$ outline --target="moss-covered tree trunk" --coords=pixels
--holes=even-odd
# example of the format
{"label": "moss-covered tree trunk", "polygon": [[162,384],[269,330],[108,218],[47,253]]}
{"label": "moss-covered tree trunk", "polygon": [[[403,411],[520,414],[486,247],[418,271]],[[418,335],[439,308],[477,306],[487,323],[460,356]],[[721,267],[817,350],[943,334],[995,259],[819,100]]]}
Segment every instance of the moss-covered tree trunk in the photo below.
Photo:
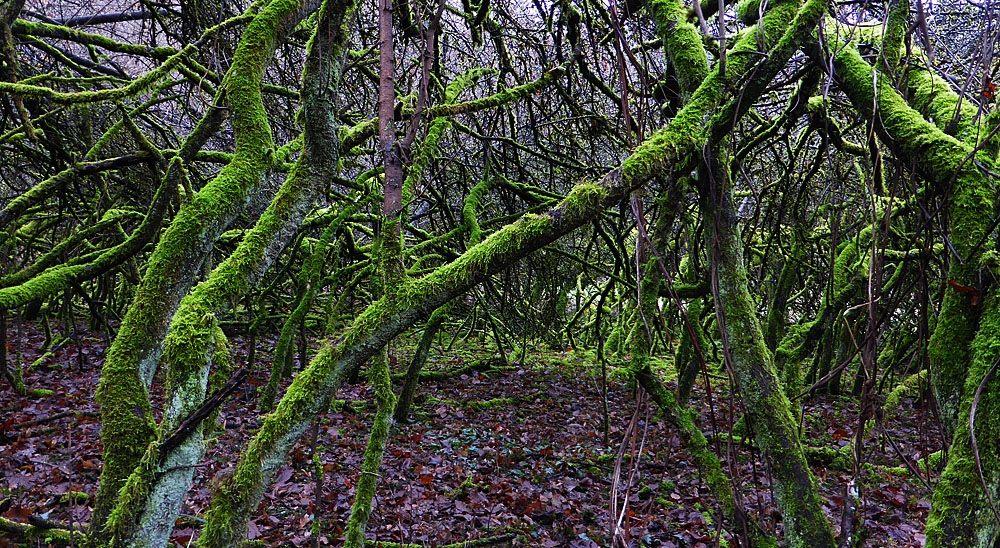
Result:
{"label": "moss-covered tree trunk", "polygon": [[[994,189],[978,165],[993,166],[991,146],[973,155],[973,148],[951,136],[913,110],[885,79],[872,78],[874,69],[866,63],[853,45],[834,41],[829,44],[839,49],[833,63],[840,83],[856,108],[873,122],[879,137],[900,157],[911,158],[917,173],[931,183],[936,191],[949,194],[949,239],[959,257],[952,257],[949,278],[963,285],[967,283],[988,295],[984,300],[965,293],[947,291],[931,342],[931,374],[948,434],[953,435],[946,469],[935,489],[926,532],[928,547],[993,547],[1000,535],[990,502],[983,490],[984,483],[995,502],[1000,481],[1000,465],[996,456],[1000,441],[1000,429],[987,426],[1000,411],[995,400],[996,377],[985,378],[1000,351],[1000,322],[997,301],[987,287],[982,287],[980,258],[990,217],[982,212],[994,211]],[[950,94],[934,94],[914,93],[915,103],[923,102],[922,110],[933,111],[936,100],[954,103]],[[970,425],[972,407],[980,384],[985,384],[977,413],[984,423]],[[969,427],[975,428],[980,460],[978,465]],[[917,91],[925,91],[931,77]]]}
{"label": "moss-covered tree trunk", "polygon": [[[304,152],[270,205],[233,254],[212,271],[208,279],[183,299],[166,340],[165,363],[169,366],[166,400],[169,402],[159,429],[162,436],[172,431],[203,402],[210,371],[214,367],[226,374],[226,358],[220,363],[219,356],[228,356],[225,337],[215,321],[213,315],[247,292],[270,267],[280,252],[292,238],[320,191],[335,172],[339,154],[337,131],[332,119],[343,64],[345,34],[341,27],[353,7],[346,1],[331,0],[322,6],[314,34],[307,49],[307,58],[302,76],[302,119],[304,124]],[[142,509],[136,517],[136,527],[131,529],[132,512],[141,500],[120,500],[110,523],[117,539],[125,540],[127,546],[164,546],[194,476],[195,465],[202,460],[205,448],[200,425],[177,448],[159,455],[159,466],[151,466],[152,476],[140,469],[132,478],[148,485],[143,486],[142,498],[124,493],[132,499],[142,499]]]}
{"label": "moss-covered tree trunk", "polygon": [[[255,17],[243,36],[224,88],[233,116],[237,150],[231,162],[179,212],[154,251],[142,283],[108,355],[97,395],[102,407],[102,438],[105,450],[100,489],[92,527],[99,538],[114,534],[123,539],[130,536],[144,500],[118,500],[119,491],[155,438],[158,428],[152,422],[147,391],[162,351],[168,322],[190,287],[214,242],[239,210],[248,190],[256,186],[272,159],[273,145],[260,91],[262,73],[281,37],[309,11],[310,1],[274,0]],[[271,215],[264,214],[257,228],[263,233],[244,239],[242,250],[217,268],[213,280],[192,298],[186,313],[173,323],[177,326],[189,326],[193,332],[183,331],[172,337],[178,348],[171,364],[169,395],[179,399],[177,413],[158,429],[168,428],[200,403],[205,391],[207,339],[198,339],[205,327],[202,316],[239,297],[254,274],[261,275],[311,206],[318,179],[324,183],[330,172],[310,173],[315,166],[301,164],[272,205]],[[329,138],[337,134],[324,128],[311,147],[322,154],[317,164],[329,160]],[[150,490],[162,486],[174,498],[188,480],[168,486],[164,483],[143,487]],[[141,534],[165,541],[162,530],[173,525],[157,524]],[[319,77],[310,83],[325,94],[332,80]],[[104,528],[113,508],[118,508],[115,527]],[[328,109],[333,99],[322,99]],[[198,454],[198,450],[188,450],[188,456]]]}
{"label": "moss-covered tree trunk", "polygon": [[830,525],[825,516],[815,483],[797,435],[798,425],[775,369],[772,356],[764,342],[764,336],[756,310],[756,304],[748,289],[746,268],[728,176],[730,170],[725,158],[725,147],[719,146],[712,149],[708,184],[700,189],[701,206],[712,279],[712,289],[724,352],[747,410],[747,417],[755,431],[757,444],[767,456],[776,502],[782,514],[786,539],[791,547],[836,547]]}

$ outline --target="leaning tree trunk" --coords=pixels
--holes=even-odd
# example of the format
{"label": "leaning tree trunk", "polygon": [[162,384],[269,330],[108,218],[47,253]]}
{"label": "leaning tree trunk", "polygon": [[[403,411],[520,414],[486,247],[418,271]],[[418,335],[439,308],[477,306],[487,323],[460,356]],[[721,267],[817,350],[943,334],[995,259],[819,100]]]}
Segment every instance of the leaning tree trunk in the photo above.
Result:
{"label": "leaning tree trunk", "polygon": [[[104,447],[101,481],[91,525],[94,533],[103,537],[105,524],[118,492],[154,437],[154,431],[147,392],[161,355],[162,345],[172,315],[192,284],[214,242],[235,217],[249,190],[259,184],[263,172],[270,164],[274,147],[261,96],[261,77],[281,34],[302,17],[303,6],[290,0],[274,0],[256,16],[244,34],[222,89],[230,109],[211,108],[182,147],[181,161],[191,157],[218,128],[226,112],[232,112],[236,152],[231,162],[207,185],[182,207],[154,250],[142,282],[107,355],[96,397],[101,406],[102,422],[101,437]],[[173,189],[184,175],[182,164],[165,176],[174,180]]]}
{"label": "leaning tree trunk", "polygon": [[812,475],[797,435],[798,425],[774,367],[772,355],[765,345],[763,332],[756,311],[756,304],[749,292],[741,238],[737,228],[724,144],[711,148],[708,180],[701,190],[701,206],[712,279],[712,289],[725,358],[731,368],[759,446],[768,457],[769,468],[777,504],[782,514],[786,538],[791,547],[832,547],[836,545]]}

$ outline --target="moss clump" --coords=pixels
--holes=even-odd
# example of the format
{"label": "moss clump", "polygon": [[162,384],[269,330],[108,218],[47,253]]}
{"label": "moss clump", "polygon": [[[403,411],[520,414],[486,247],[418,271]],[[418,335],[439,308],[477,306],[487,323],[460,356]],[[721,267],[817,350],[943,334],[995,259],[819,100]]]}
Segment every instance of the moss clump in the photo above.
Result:
{"label": "moss clump", "polygon": [[484,492],[488,490],[488,488],[473,482],[471,476],[469,476],[455,489],[446,491],[446,496],[450,498],[463,498],[468,496],[469,492],[473,490],[484,491]]}
{"label": "moss clump", "polygon": [[663,497],[656,497],[655,500],[656,503],[661,506],[668,509],[676,507],[676,503],[673,502]]}
{"label": "moss clump", "polygon": [[927,370],[925,369],[917,373],[908,377],[891,391],[886,397],[883,409],[887,411],[896,409],[900,406],[902,399],[927,383]]}
{"label": "moss clump", "polygon": [[59,496],[59,504],[82,503],[86,503],[90,498],[89,494],[82,492],[72,491]]}
{"label": "moss clump", "polygon": [[606,464],[612,462],[617,456],[613,453],[607,453],[598,456],[594,461],[595,463],[600,464]]}
{"label": "moss clump", "polygon": [[579,214],[585,212],[592,211],[597,208],[608,195],[608,189],[602,185],[594,183],[582,183],[573,187],[564,201],[564,208],[571,212]]}

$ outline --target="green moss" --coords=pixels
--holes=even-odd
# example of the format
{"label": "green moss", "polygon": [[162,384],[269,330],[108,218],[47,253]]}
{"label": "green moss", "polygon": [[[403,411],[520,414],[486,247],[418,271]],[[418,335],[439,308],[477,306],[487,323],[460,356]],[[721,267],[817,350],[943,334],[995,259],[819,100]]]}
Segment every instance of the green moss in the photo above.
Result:
{"label": "green moss", "polygon": [[[466,113],[471,113],[489,108],[494,108],[521,99],[550,85],[565,73],[565,67],[555,67],[531,82],[505,90],[477,100],[459,103],[454,102],[463,89],[475,80],[492,71],[481,69],[473,69],[456,78],[446,90],[446,100],[427,109],[425,116],[430,120]],[[365,140],[373,136],[377,128],[377,118],[372,118],[358,124],[351,128],[342,130],[340,137],[343,151],[349,151]],[[431,128],[435,127],[432,121]]]}
{"label": "green moss", "polygon": [[[854,46],[837,41],[829,46],[838,48],[839,53],[834,59],[846,92],[854,105],[866,117],[874,117],[873,101],[876,97],[880,124],[875,127],[898,155],[915,160],[918,171],[943,191],[958,172],[959,177],[967,176],[974,177],[975,170],[967,165],[958,170],[970,150],[957,140],[943,132],[925,119],[902,99],[886,78],[873,78],[871,66],[863,60]],[[877,81],[877,89],[873,81]]]}
{"label": "green moss", "polygon": [[757,22],[760,16],[761,0],[744,0],[737,3],[736,9],[738,18],[742,23],[749,25]]}
{"label": "green moss", "polygon": [[450,498],[462,498],[467,496],[470,491],[476,490],[486,492],[488,491],[488,487],[477,484],[472,481],[472,476],[468,476],[457,488],[445,491],[446,496]]}
{"label": "green moss", "polygon": [[[208,382],[208,390],[213,392],[223,386],[230,376],[232,365],[232,359],[229,342],[219,323],[213,318],[211,330],[213,348],[211,373]],[[203,421],[204,430],[217,430],[222,428],[218,423],[219,409],[217,409]]]}
{"label": "green moss", "polygon": [[611,462],[616,459],[616,455],[613,453],[607,453],[598,456],[594,461],[595,463],[600,464],[606,464]]}
{"label": "green moss", "polygon": [[[274,412],[265,419],[261,429],[244,452],[234,474],[215,497],[208,515],[208,525],[199,543],[203,546],[216,546],[228,543],[237,524],[246,523],[240,512],[247,512],[260,498],[265,481],[275,472],[278,460],[303,430],[313,414],[323,409],[342,380],[345,369],[353,363],[367,358],[393,334],[418,318],[420,313],[429,313],[489,272],[502,267],[519,254],[540,247],[560,234],[556,227],[566,231],[585,222],[588,211],[570,212],[565,206],[543,215],[527,215],[514,224],[504,227],[451,263],[420,279],[412,281],[372,305],[356,318],[351,329],[335,349],[328,340],[323,343],[308,367],[296,377]],[[401,310],[406,311],[406,317],[398,317]]]}
{"label": "green moss", "polygon": [[[933,493],[933,504],[926,527],[927,547],[962,547],[991,548],[1000,534],[1000,525],[996,521],[982,487],[985,482],[993,501],[997,500],[1000,483],[1000,385],[1000,379],[995,372],[985,385],[978,403],[974,423],[980,461],[977,465],[970,435],[971,409],[974,396],[985,376],[1000,356],[1000,301],[994,293],[985,298],[982,321],[972,345],[972,359],[964,385],[959,424],[963,426],[956,430],[949,452],[947,465]],[[980,464],[983,473],[980,477]]]}
{"label": "green moss", "polygon": [[366,525],[369,518],[385,447],[389,436],[389,429],[392,423],[392,413],[396,401],[391,384],[388,362],[383,355],[370,369],[369,379],[375,390],[377,409],[370,432],[369,441],[364,452],[361,473],[356,485],[355,498],[348,521],[345,547],[354,548],[365,548],[364,534]]}
{"label": "green moss", "polygon": [[889,4],[889,11],[885,26],[885,34],[883,40],[882,54],[884,66],[890,73],[894,72],[899,68],[904,38],[908,29],[909,9],[909,0],[892,0]]}
{"label": "green moss", "polygon": [[943,451],[939,450],[917,461],[916,466],[917,470],[925,471],[928,467],[933,470],[939,470],[945,462],[946,455]]}
{"label": "green moss", "polygon": [[16,532],[27,540],[39,543],[43,542],[48,545],[71,546],[77,546],[86,547],[92,545],[91,539],[84,532],[44,528],[26,524],[0,517],[0,527],[6,532]]}
{"label": "green moss", "polygon": [[8,235],[0,239],[1,244],[14,233],[19,225],[18,221],[20,216],[31,207],[42,202],[77,177],[82,164],[77,164],[61,171],[36,184],[30,189],[11,199],[0,212],[0,225],[5,226],[4,231]]}
{"label": "green moss", "polygon": [[8,310],[16,308],[30,302],[59,292],[71,286],[77,279],[79,274],[85,271],[89,265],[71,265],[50,268],[19,285],[0,289],[0,309]]}
{"label": "green moss", "polygon": [[[978,242],[985,240],[988,220],[981,212],[993,210],[994,199],[989,183],[971,161],[967,162],[971,149],[926,120],[900,97],[886,78],[877,79],[877,89],[871,75],[873,71],[852,45],[839,43],[835,64],[845,90],[855,106],[866,116],[879,121],[875,128],[899,157],[912,158],[919,174],[935,185],[939,192],[951,192],[950,209],[950,239],[963,261],[953,260],[947,278],[961,284],[975,287],[978,283],[978,257],[973,252]],[[951,433],[958,429],[962,391],[967,375],[966,368],[970,360],[969,345],[974,335],[980,308],[973,306],[970,295],[946,291],[937,325],[929,344],[930,370],[946,430]],[[980,152],[978,160],[985,165],[991,163],[986,153]],[[878,113],[872,111],[877,98]]]}
{"label": "green moss", "polygon": [[75,491],[70,492],[66,493],[59,497],[59,504],[81,503],[85,503],[91,498],[87,493]]}
{"label": "green moss", "polygon": [[479,207],[481,201],[493,183],[489,173],[489,167],[487,164],[487,171],[482,179],[474,186],[465,199],[461,213],[462,223],[462,227],[469,232],[469,244],[474,245],[482,242],[482,232],[476,216],[476,211]]}
{"label": "green moss", "polygon": [[769,306],[766,323],[765,334],[765,342],[769,348],[775,348],[783,336],[787,321],[787,302],[792,289],[792,285],[798,276],[800,261],[800,249],[799,238],[793,236],[792,246],[789,255],[784,260],[774,292],[775,296]]}
{"label": "green moss", "polygon": [[678,79],[686,99],[695,91],[708,74],[708,64],[700,33],[696,27],[687,21],[687,7],[677,0],[652,0],[646,5],[653,15]]}
{"label": "green moss", "polygon": [[[200,546],[220,546],[233,544],[244,534],[250,511],[261,497],[266,478],[272,477],[285,453],[276,447],[282,447],[299,436],[307,425],[297,421],[305,407],[315,412],[326,407],[332,393],[314,389],[329,375],[337,357],[330,345],[325,344],[312,362],[321,364],[298,375],[275,412],[266,418],[262,427],[245,451],[232,476],[223,481],[212,502],[204,532],[198,541]],[[306,168],[294,170],[282,190],[289,190],[283,197],[279,195],[251,233],[245,237],[240,249],[246,248],[246,257],[239,253],[231,257],[233,272],[227,272],[222,264],[208,281],[219,275],[217,286],[222,295],[238,294],[245,277],[238,275],[254,263],[266,255],[271,236],[282,229],[288,218],[304,214],[302,197],[310,195],[302,190],[313,183]],[[249,27],[247,33],[259,33],[257,47],[270,48],[284,17],[296,12],[297,2],[281,0],[269,5],[254,22],[263,24],[261,28]],[[355,9],[353,3],[346,2],[324,3],[322,10],[331,28],[338,29],[334,36],[323,36],[335,50],[344,46],[345,35],[341,28],[343,20]],[[306,66],[321,66],[324,73],[332,72],[331,82],[339,80],[338,66],[321,63],[314,65],[311,56]],[[307,135],[306,149],[310,154],[322,155],[325,151],[312,148]],[[337,161],[309,168],[324,167],[331,172],[337,167]],[[247,47],[254,48],[254,40],[245,40]],[[339,55],[330,54],[329,59],[338,59]],[[325,169],[318,169],[317,173],[326,173]],[[237,86],[251,85],[245,81]],[[324,80],[331,74],[321,74]]]}
{"label": "green moss", "polygon": [[[919,67],[907,69],[905,82],[908,93],[907,99],[912,108],[920,113],[929,121],[941,130],[955,137],[970,147],[980,146],[980,141],[990,134],[991,128],[988,122],[983,122],[984,118],[977,115],[977,108],[968,101],[960,101],[959,95],[954,91],[950,83],[936,74]],[[985,148],[991,158],[995,156],[999,139],[995,137]]]}
{"label": "green moss", "polygon": [[551,84],[564,75],[566,71],[565,67],[559,66],[550,69],[536,80],[523,85],[514,87],[480,99],[463,103],[449,104],[441,104],[428,109],[428,117],[447,116],[452,116],[462,113],[470,113],[489,108],[493,108],[521,99],[538,91]]}
{"label": "green moss", "polygon": [[[97,398],[102,408],[102,439],[104,451],[101,481],[98,493],[99,504],[103,504],[106,512],[110,512],[121,489],[151,440],[156,429],[146,388],[139,378],[137,368],[128,366],[120,359],[128,355],[132,364],[137,364],[139,360],[136,347],[146,339],[134,325],[123,323],[113,347],[118,353],[109,356],[102,371],[101,380],[97,392]],[[117,357],[120,361],[113,360],[112,356]],[[97,515],[102,515],[98,508]]]}
{"label": "green moss", "polygon": [[150,488],[156,480],[159,456],[158,443],[154,442],[149,444],[140,462],[119,491],[115,507],[108,518],[103,531],[111,540],[111,546],[117,546],[126,541],[129,537],[135,525],[137,515],[145,505]]}
{"label": "green moss", "polygon": [[521,396],[504,398],[495,398],[487,400],[470,400],[462,401],[442,399],[432,397],[425,400],[425,405],[430,405],[442,403],[456,407],[465,407],[477,411],[483,411],[499,407],[503,407],[534,400],[544,396],[543,392],[540,391]]}
{"label": "green moss", "polygon": [[594,183],[582,183],[573,187],[564,200],[564,208],[570,212],[578,214],[595,210],[601,203],[609,194],[608,190],[605,186]]}
{"label": "green moss", "polygon": [[924,386],[927,381],[927,370],[925,369],[918,373],[911,375],[893,389],[886,397],[883,409],[886,411],[894,410],[900,406],[902,399],[918,388]]}
{"label": "green moss", "polygon": [[107,50],[112,51],[157,59],[165,59],[177,53],[176,49],[169,47],[152,48],[144,45],[119,42],[102,35],[90,33],[64,26],[18,19],[11,26],[12,32],[16,35],[26,35],[59,39],[86,45],[95,45]]}
{"label": "green moss", "polygon": [[[703,138],[701,134],[710,121],[719,128],[726,127],[734,117],[729,111],[715,112],[724,96],[725,86],[745,74],[754,64],[753,55],[741,54],[768,48],[774,43],[769,70],[756,71],[760,79],[770,81],[771,70],[776,71],[783,67],[809,28],[815,25],[822,13],[823,2],[808,1],[803,12],[799,14],[797,1],[773,3],[762,23],[763,32],[746,32],[736,40],[728,57],[727,74],[721,75],[716,67],[700,84],[684,107],[667,125],[641,144],[621,166],[621,175],[627,186],[633,181],[644,181],[655,175],[670,172],[680,166],[686,165],[690,154]],[[764,37],[765,44],[757,44],[758,34]],[[739,104],[747,103],[741,95]]]}

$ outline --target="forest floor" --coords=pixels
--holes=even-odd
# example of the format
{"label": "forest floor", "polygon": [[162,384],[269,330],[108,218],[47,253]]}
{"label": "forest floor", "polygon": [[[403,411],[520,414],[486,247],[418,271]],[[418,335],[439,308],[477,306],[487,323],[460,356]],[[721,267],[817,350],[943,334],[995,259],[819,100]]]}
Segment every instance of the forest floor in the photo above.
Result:
{"label": "forest floor", "polygon": [[[609,442],[603,441],[600,368],[588,353],[548,350],[528,353],[522,363],[421,383],[412,423],[396,426],[386,453],[367,539],[433,546],[503,535],[512,535],[512,546],[567,547],[611,546],[609,524],[613,490],[617,492],[618,522],[628,547],[717,547],[718,523],[714,500],[687,453],[676,430],[658,418],[654,406],[639,400],[630,382],[612,366],[608,381]],[[54,390],[53,396],[17,397],[5,383],[0,389],[0,498],[14,499],[5,517],[24,522],[29,514],[80,524],[88,521],[101,465],[98,409],[93,396],[108,343],[105,334],[87,334],[44,357],[38,351],[44,338],[38,326],[26,325],[9,332],[9,355],[27,366],[39,362],[23,376],[30,388]],[[324,471],[321,491],[317,497],[310,432],[296,447],[291,464],[283,467],[250,525],[249,538],[271,546],[310,546],[313,519],[321,519],[321,545],[339,546],[350,507],[373,410],[371,389],[359,384],[347,386],[337,397],[348,401],[323,416],[317,427],[316,453]],[[916,477],[885,468],[904,466],[898,454],[914,460],[938,449],[935,421],[918,398],[907,398],[898,412],[886,418],[885,436],[870,437],[865,449],[872,466],[859,473],[862,501],[859,517],[869,547],[922,546],[929,491]],[[266,368],[275,339],[257,340],[258,364],[243,390],[224,405],[215,437],[171,539],[174,546],[188,546],[200,525],[211,494],[210,478],[229,467],[262,420],[256,405],[256,388],[266,383]],[[780,530],[780,515],[774,506],[762,455],[752,448],[721,442],[717,447],[737,485],[747,512],[770,530]],[[858,407],[849,398],[824,396],[804,401],[803,435],[810,446],[843,447],[852,439]],[[704,432],[728,432],[735,410],[724,375],[711,374],[711,404],[702,382],[691,400]],[[814,466],[831,523],[840,524],[846,486],[853,477],[852,471],[832,466]],[[477,340],[460,341],[448,353],[436,346],[427,369],[443,371],[494,358]],[[391,351],[396,371],[405,368],[413,342],[403,342]],[[245,364],[247,340],[232,336],[235,367]],[[670,367],[663,365],[660,372],[672,387]],[[936,482],[937,471],[924,471],[925,481]],[[160,411],[162,392],[155,392],[154,410]],[[0,535],[0,548],[17,544]]]}

